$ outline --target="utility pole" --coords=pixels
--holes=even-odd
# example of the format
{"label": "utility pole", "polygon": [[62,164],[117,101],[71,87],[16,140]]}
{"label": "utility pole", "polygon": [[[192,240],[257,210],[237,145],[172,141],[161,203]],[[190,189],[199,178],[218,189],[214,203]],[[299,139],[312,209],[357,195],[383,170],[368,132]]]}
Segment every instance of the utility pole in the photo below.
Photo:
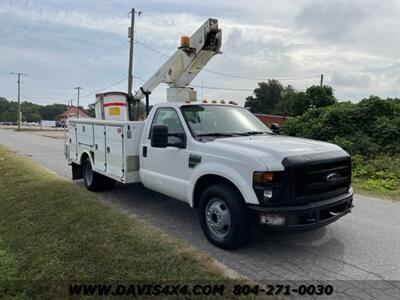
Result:
{"label": "utility pole", "polygon": [[[77,116],[75,117],[79,118],[79,106],[80,94],[80,90],[83,88],[81,87],[76,87],[75,90],[77,90]],[[71,102],[72,104],[72,101]]]}
{"label": "utility pole", "polygon": [[320,81],[320,86],[322,89],[323,85],[323,74],[321,74]]}
{"label": "utility pole", "polygon": [[[133,82],[133,60],[134,40],[134,34],[135,16],[136,11],[133,7],[130,12],[131,16],[131,25],[128,29],[128,36],[130,40],[129,59],[128,81],[128,94],[132,96]],[[140,11],[138,11],[138,16],[139,16],[143,13]]]}
{"label": "utility pole", "polygon": [[20,87],[21,79],[20,81],[21,76],[29,76],[26,74],[22,73],[18,72],[18,73],[11,72],[11,75],[17,75],[18,77],[17,81],[18,89],[18,117],[17,115],[18,123],[18,131],[20,130],[21,122],[21,109],[20,92]]}

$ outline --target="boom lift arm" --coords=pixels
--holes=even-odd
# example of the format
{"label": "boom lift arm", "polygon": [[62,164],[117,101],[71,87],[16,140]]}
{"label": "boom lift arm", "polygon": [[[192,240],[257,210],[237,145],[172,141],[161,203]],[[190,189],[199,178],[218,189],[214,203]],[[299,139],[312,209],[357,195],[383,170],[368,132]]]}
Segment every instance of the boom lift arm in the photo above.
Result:
{"label": "boom lift arm", "polygon": [[220,53],[221,41],[221,31],[218,27],[218,20],[209,18],[190,38],[183,36],[181,39],[181,45],[178,49],[154,74],[134,95],[133,99],[137,101],[146,97],[148,103],[148,95],[161,83],[166,83],[170,86],[167,90],[167,101],[196,101],[196,93],[192,88],[187,87],[190,83],[204,67],[215,54]]}

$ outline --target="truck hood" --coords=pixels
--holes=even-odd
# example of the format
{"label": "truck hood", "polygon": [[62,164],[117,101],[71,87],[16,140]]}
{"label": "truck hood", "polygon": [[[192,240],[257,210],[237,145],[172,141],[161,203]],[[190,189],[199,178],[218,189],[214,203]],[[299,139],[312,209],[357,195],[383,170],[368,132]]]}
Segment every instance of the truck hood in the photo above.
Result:
{"label": "truck hood", "polygon": [[333,144],[314,140],[276,135],[255,135],[251,136],[239,137],[222,138],[214,140],[213,142],[219,145],[224,145],[225,150],[229,148],[246,152],[256,156],[265,162],[266,165],[270,165],[271,161],[271,157],[275,159],[279,165],[285,157],[300,155],[305,155],[317,158],[321,154],[326,154],[330,152],[336,156],[342,152],[344,157],[349,155],[346,152],[338,146]]}

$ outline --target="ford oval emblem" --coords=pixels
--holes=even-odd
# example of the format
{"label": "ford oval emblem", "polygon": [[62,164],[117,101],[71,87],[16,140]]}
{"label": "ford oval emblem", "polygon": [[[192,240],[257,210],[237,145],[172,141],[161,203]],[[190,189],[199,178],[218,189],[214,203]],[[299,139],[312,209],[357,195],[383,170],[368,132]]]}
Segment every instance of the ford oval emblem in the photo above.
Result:
{"label": "ford oval emblem", "polygon": [[339,180],[340,176],[341,175],[335,172],[333,173],[331,173],[326,176],[326,180],[330,183],[335,183]]}

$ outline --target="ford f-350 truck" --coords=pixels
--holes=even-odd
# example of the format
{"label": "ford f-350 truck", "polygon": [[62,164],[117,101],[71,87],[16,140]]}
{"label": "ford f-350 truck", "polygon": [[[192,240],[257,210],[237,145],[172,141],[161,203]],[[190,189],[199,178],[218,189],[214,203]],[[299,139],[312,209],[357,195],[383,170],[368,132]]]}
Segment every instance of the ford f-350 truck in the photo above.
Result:
{"label": "ford f-350 truck", "polygon": [[[72,167],[73,179],[83,179],[87,188],[94,192],[112,187],[116,181],[126,184],[141,181],[145,187],[185,202],[198,211],[200,225],[206,237],[212,244],[225,249],[237,248],[245,244],[254,225],[274,230],[297,230],[315,228],[332,223],[351,211],[353,195],[351,184],[351,163],[349,155],[338,146],[324,142],[278,135],[273,132],[249,111],[233,102],[217,101],[196,101],[195,91],[186,86],[213,55],[219,51],[221,34],[215,19],[209,19],[189,40],[187,45],[181,45],[177,51],[134,96],[119,92],[111,92],[97,95],[96,119],[70,119],[68,123],[68,136],[65,147],[66,156]],[[140,99],[146,97],[147,103],[150,91],[161,82],[169,83],[167,102],[155,104],[144,120],[137,120],[138,109],[133,109]]]}

